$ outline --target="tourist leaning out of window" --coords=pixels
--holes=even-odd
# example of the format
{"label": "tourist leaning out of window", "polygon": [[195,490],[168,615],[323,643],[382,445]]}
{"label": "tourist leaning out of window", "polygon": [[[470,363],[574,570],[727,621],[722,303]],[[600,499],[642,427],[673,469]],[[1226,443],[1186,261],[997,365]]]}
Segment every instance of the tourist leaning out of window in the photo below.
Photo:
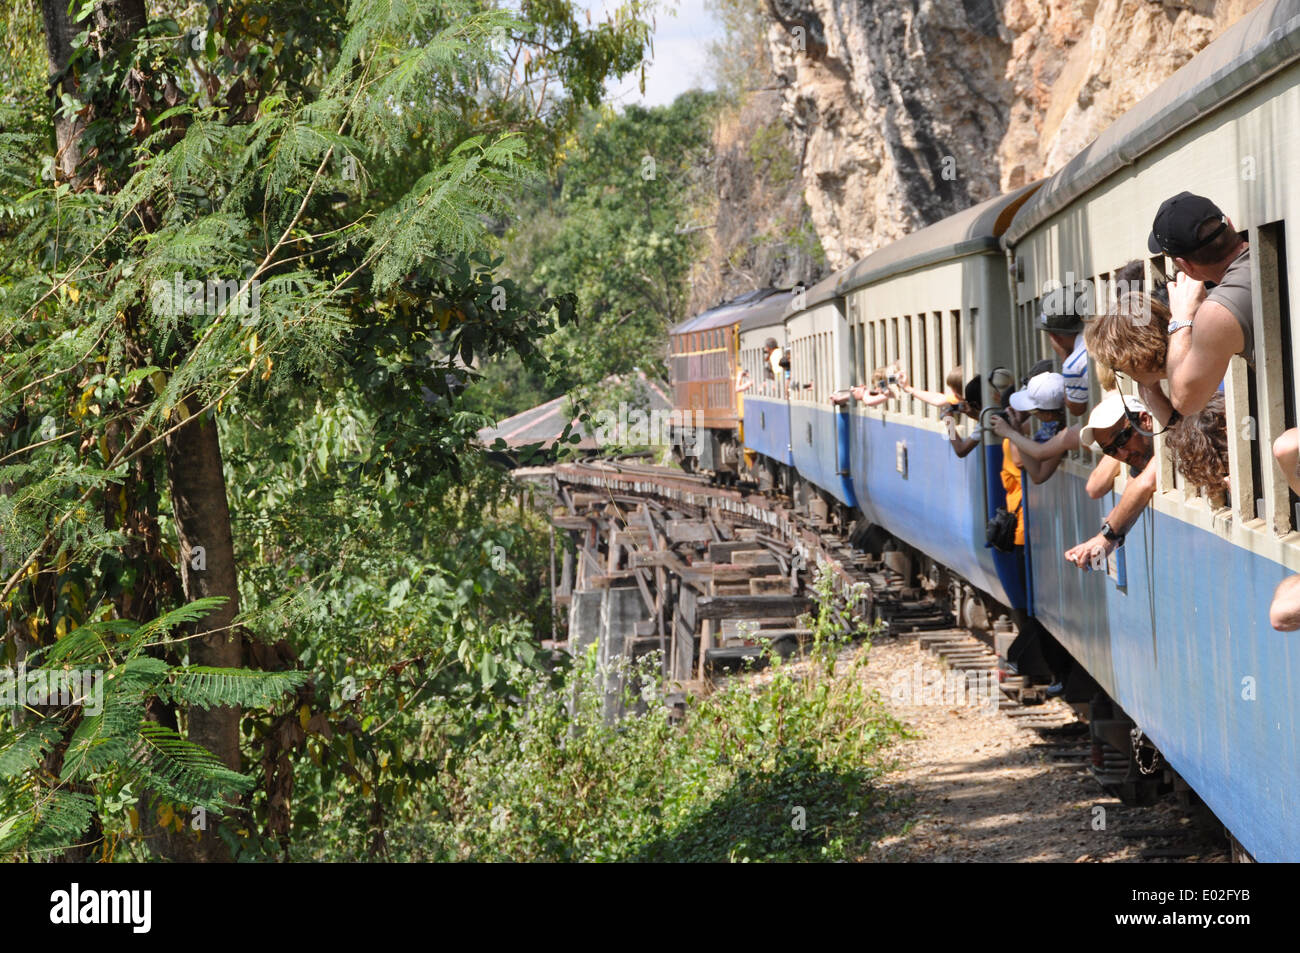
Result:
{"label": "tourist leaning out of window", "polygon": [[[1009,401],[1010,407],[1022,414],[1031,413],[1038,418],[1039,426],[1032,437],[1027,437],[1004,416],[994,416],[991,429],[1001,438],[1010,440],[1017,450],[1025,472],[1035,484],[1042,484],[1055,473],[1065,452],[1078,442],[1077,430],[1065,427],[1065,400],[1064,379],[1060,373],[1043,372],[1030,379],[1023,389],[1012,394]],[[1040,451],[1050,444],[1056,451],[1044,459],[1039,459]]]}
{"label": "tourist leaning out of window", "polygon": [[[1080,568],[1097,566],[1123,543],[1125,536],[1153,497],[1157,486],[1158,464],[1154,455],[1154,441],[1150,435],[1154,422],[1140,398],[1115,393],[1109,395],[1094,408],[1079,436],[1081,444],[1097,449],[1106,457],[1094,471],[1087,487],[1090,497],[1099,498],[1111,490],[1119,467],[1128,466],[1130,478],[1120,499],[1107,515],[1097,535],[1065,551],[1065,559]],[[1111,474],[1103,487],[1097,477],[1107,473]],[[1107,461],[1114,463],[1113,468],[1106,469]]]}

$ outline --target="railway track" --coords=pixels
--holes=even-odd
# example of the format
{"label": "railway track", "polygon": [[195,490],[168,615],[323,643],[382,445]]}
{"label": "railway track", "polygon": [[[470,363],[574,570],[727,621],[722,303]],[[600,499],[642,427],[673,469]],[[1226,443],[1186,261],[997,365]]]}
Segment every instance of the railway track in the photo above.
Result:
{"label": "railway track", "polygon": [[[565,511],[555,524],[576,538],[579,565],[601,573],[587,576],[588,593],[569,574],[557,587],[557,601],[575,599],[602,587],[639,587],[649,618],[633,623],[636,635],[621,645],[633,656],[658,648],[663,653],[666,679],[685,692],[707,692],[709,682],[761,653],[760,646],[735,646],[735,626],[698,621],[669,600],[689,601],[696,608],[732,598],[742,615],[769,596],[746,596],[737,565],[713,561],[717,550],[765,569],[759,581],[795,596],[807,591],[812,568],[823,565],[834,577],[834,618],[841,630],[850,631],[855,620],[866,619],[877,625],[877,640],[914,640],[923,652],[971,689],[995,692],[997,715],[1030,737],[1028,743],[1054,771],[1123,774],[1125,755],[1091,739],[1088,725],[1060,700],[1045,701],[1038,690],[1000,668],[992,633],[958,626],[944,601],[925,589],[909,585],[889,561],[854,550],[851,528],[799,513],[788,498],[769,496],[746,487],[716,487],[705,477],[647,463],[642,457],[630,456],[604,460],[589,459],[515,472],[519,479],[548,484]],[[1204,850],[1173,838],[1144,847],[1153,859],[1195,856]],[[758,635],[797,638],[810,634],[790,618],[758,620]],[[674,531],[683,526],[694,532],[675,538]]]}

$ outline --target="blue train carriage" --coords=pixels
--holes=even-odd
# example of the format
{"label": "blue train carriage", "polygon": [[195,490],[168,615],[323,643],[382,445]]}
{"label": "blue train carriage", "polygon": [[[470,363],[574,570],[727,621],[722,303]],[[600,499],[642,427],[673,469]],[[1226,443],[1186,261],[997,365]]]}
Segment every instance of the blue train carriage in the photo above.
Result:
{"label": "blue train carriage", "polygon": [[[847,307],[847,356],[855,379],[869,384],[882,368],[897,364],[917,388],[944,392],[947,372],[960,363],[967,378],[1011,363],[1009,287],[999,236],[1035,186],[1028,186],[1010,194],[989,200],[916,232],[866,257],[842,274],[838,286]],[[985,547],[985,525],[991,508],[1002,501],[1000,444],[990,437],[986,447],[960,460],[953,451],[939,409],[904,395],[901,401],[868,408],[857,402],[850,412],[849,459],[855,496],[866,520],[969,582],[955,605],[963,623],[979,624],[965,617],[964,608],[975,597],[970,584],[1008,608],[1021,608],[1023,586],[1004,586],[993,551]],[[957,426],[962,435],[971,434],[974,423],[967,420]],[[1003,569],[1023,579],[1023,567],[1009,566]]]}
{"label": "blue train carriage", "polygon": [[1093,536],[1117,497],[1089,500],[1083,484],[1096,457],[1080,452],[1057,476],[1027,493],[1033,611],[1156,746],[1170,767],[1197,792],[1255,859],[1300,861],[1300,638],[1271,629],[1268,604],[1275,585],[1300,569],[1300,533],[1296,532],[1294,499],[1270,452],[1272,440],[1296,420],[1295,372],[1300,337],[1292,326],[1287,295],[1300,281],[1300,1],[1268,2],[1247,15],[1112,126],[1044,185],[1019,212],[1004,237],[1013,265],[1020,369],[1045,352],[1032,323],[1052,282],[1090,281],[1100,310],[1113,290],[1111,272],[1133,259],[1145,260],[1148,282],[1172,271],[1172,262],[1147,252],[1147,235],[1161,200],[1185,189],[1209,196],[1246,235],[1252,248],[1255,368],[1234,356],[1224,384],[1231,468],[1231,492],[1208,495],[1183,484],[1156,441],[1162,464],[1157,494],[1106,571],[1082,572],[1062,559],[1063,549]]}
{"label": "blue train carriage", "polygon": [[847,526],[857,502],[851,477],[849,453],[849,408],[835,406],[828,400],[833,393],[847,390],[852,384],[848,329],[841,298],[836,293],[839,275],[832,275],[806,290],[796,287],[785,320],[791,360],[789,393],[791,454],[797,475],[796,503],[807,508],[814,517]]}
{"label": "blue train carriage", "polygon": [[739,348],[739,364],[748,373],[751,386],[738,397],[738,413],[742,421],[741,432],[750,475],[763,489],[780,488],[788,492],[788,477],[794,466],[790,443],[790,417],[784,371],[774,372],[766,344],[773,340],[782,355],[788,350],[783,318],[791,298],[789,291],[782,291],[748,307],[740,321]]}

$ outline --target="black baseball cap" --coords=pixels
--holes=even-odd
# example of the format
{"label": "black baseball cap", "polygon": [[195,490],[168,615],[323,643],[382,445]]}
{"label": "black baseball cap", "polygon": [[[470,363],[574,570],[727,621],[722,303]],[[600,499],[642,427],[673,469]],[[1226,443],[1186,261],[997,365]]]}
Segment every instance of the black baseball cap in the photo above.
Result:
{"label": "black baseball cap", "polygon": [[[1218,206],[1207,198],[1185,191],[1165,200],[1160,206],[1154,218],[1151,232],[1148,239],[1148,249],[1153,254],[1163,253],[1176,257],[1182,257],[1192,253],[1213,241],[1226,227],[1226,220]],[[1209,219],[1219,219],[1223,221],[1221,227],[1204,238],[1197,237],[1200,227]]]}

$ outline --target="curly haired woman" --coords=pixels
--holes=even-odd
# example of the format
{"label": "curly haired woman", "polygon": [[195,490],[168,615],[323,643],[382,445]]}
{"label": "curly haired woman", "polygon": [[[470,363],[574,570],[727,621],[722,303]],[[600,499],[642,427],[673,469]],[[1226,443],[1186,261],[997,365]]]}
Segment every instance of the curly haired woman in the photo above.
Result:
{"label": "curly haired woman", "polygon": [[1175,467],[1188,482],[1209,492],[1230,489],[1225,399],[1222,393],[1218,393],[1199,411],[1184,418],[1179,425],[1168,433],[1166,443]]}

